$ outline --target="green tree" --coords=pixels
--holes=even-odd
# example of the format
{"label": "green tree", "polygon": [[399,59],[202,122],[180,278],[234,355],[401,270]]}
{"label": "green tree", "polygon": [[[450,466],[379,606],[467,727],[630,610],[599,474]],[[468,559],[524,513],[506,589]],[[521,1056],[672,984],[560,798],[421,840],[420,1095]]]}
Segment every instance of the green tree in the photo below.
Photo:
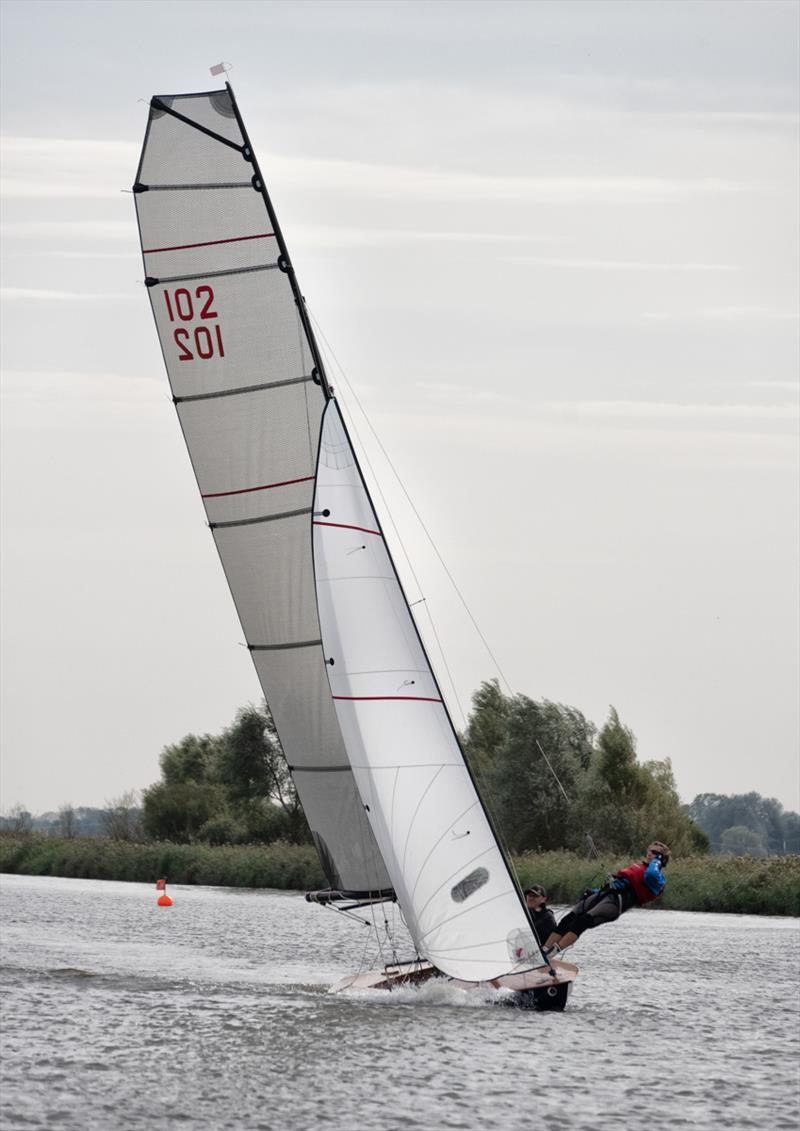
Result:
{"label": "green tree", "polygon": [[473,695],[472,710],[466,731],[462,738],[464,749],[470,766],[476,777],[481,778],[491,770],[496,756],[506,739],[508,723],[511,707],[511,700],[505,696],[501,690],[497,679],[482,682],[479,689]]}
{"label": "green tree", "polygon": [[[521,695],[506,699],[504,710],[493,692],[475,699],[475,710],[468,729],[468,749],[473,750],[473,742],[480,742],[479,757],[492,760],[483,778],[486,783],[486,798],[500,832],[512,851],[556,849],[580,839],[583,831],[572,829],[570,822],[570,799],[577,791],[577,784],[591,757],[592,725],[575,709],[545,701],[537,702]],[[501,723],[505,736],[500,740]]]}
{"label": "green tree", "polygon": [[145,791],[143,802],[143,827],[147,836],[178,841],[206,840],[212,843],[270,842],[279,839],[300,842],[310,841],[310,833],[268,710],[249,706],[240,709],[233,723],[220,735],[186,736],[179,742],[165,747],[160,758],[162,780]]}
{"label": "green tree", "polygon": [[668,844],[675,855],[703,855],[709,851],[709,841],[706,835],[684,811],[675,784],[671,761],[666,759],[662,761],[648,761],[641,767],[647,787],[646,802],[639,814],[639,826],[637,832],[640,846],[645,847],[648,840],[658,839]]}
{"label": "green tree", "polygon": [[57,826],[58,834],[66,838],[71,839],[77,835],[77,819],[75,810],[70,802],[60,807],[58,813]]}
{"label": "green tree", "polygon": [[780,854],[800,851],[797,835],[800,826],[800,815],[784,811],[783,806],[775,798],[765,798],[756,792],[752,791],[746,794],[723,795],[712,793],[699,794],[684,810],[707,834],[713,851],[722,851],[722,837],[726,830],[735,827],[745,827],[755,833],[762,844],[770,854]]}
{"label": "green tree", "polygon": [[215,765],[217,779],[226,787],[233,811],[255,840],[270,840],[284,837],[293,842],[308,842],[310,834],[300,802],[278,739],[273,720],[267,708],[260,710],[250,704],[239,711],[233,724],[222,735],[217,749]]}
{"label": "green tree", "polygon": [[164,783],[171,785],[188,782],[207,782],[214,779],[215,760],[220,742],[219,738],[208,735],[198,736],[189,734],[179,742],[165,747],[160,756],[160,764]]}
{"label": "green tree", "polygon": [[757,856],[762,857],[767,855],[767,850],[760,835],[752,829],[746,826],[733,826],[723,831],[720,840],[720,852],[736,856]]}
{"label": "green tree", "polygon": [[781,850],[782,854],[800,854],[800,814],[793,812],[786,812],[782,815],[781,824],[782,839]]}
{"label": "green tree", "polygon": [[600,732],[589,771],[580,779],[581,789],[574,808],[574,818],[587,829],[600,850],[639,855],[650,840],[658,839],[668,843],[676,856],[707,852],[708,842],[703,833],[682,810],[669,760],[638,763],[634,733],[621,722],[617,711],[612,706],[608,720]]}
{"label": "green tree", "polygon": [[600,731],[589,771],[582,780],[580,795],[576,804],[577,813],[599,847],[626,853],[640,850],[639,840],[640,812],[646,800],[647,783],[637,762],[635,740],[632,731],[621,723],[617,712],[612,706],[608,721]]}
{"label": "green tree", "polygon": [[143,825],[145,833],[148,837],[179,842],[189,842],[200,838],[200,832],[207,822],[227,810],[227,800],[224,788],[218,783],[187,780],[180,782],[159,782],[146,789],[143,796]]}
{"label": "green tree", "polygon": [[33,816],[21,802],[17,802],[9,808],[3,820],[3,826],[5,830],[10,832],[14,835],[26,835],[32,831],[33,823]]}
{"label": "green tree", "polygon": [[108,801],[102,815],[102,821],[104,834],[111,839],[125,841],[137,841],[142,835],[142,810],[140,806],[140,799],[138,791],[129,790],[118,797]]}

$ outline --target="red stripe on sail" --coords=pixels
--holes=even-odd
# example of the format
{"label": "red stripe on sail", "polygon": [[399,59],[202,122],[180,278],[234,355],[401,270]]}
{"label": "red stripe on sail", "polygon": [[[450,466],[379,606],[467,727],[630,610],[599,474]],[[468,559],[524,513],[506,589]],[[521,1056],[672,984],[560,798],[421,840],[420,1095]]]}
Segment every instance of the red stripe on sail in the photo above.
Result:
{"label": "red stripe on sail", "polygon": [[402,696],[348,696],[332,695],[333,700],[360,701],[412,701],[442,703],[442,698]]}
{"label": "red stripe on sail", "polygon": [[251,240],[274,237],[274,232],[258,234],[210,241],[150,249],[143,249],[143,254],[152,254],[156,253],[190,249]]}
{"label": "red stripe on sail", "polygon": [[378,536],[382,536],[380,531],[378,531],[353,525],[328,522],[321,522],[315,521],[313,525],[326,526],[354,530]]}
{"label": "red stripe on sail", "polygon": [[300,478],[271,484],[213,493],[208,493],[200,494],[203,499],[207,498],[224,497],[249,493],[286,486],[308,481],[313,480],[314,476],[309,476]]}

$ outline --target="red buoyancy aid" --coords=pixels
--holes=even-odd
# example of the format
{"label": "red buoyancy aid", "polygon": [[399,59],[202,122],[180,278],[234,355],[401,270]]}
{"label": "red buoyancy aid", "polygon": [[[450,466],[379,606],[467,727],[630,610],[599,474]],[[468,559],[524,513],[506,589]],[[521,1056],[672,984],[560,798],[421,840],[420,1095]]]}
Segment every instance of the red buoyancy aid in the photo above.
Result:
{"label": "red buoyancy aid", "polygon": [[658,899],[662,893],[654,894],[644,882],[644,876],[647,866],[643,863],[636,863],[618,871],[616,875],[629,881],[639,906]]}

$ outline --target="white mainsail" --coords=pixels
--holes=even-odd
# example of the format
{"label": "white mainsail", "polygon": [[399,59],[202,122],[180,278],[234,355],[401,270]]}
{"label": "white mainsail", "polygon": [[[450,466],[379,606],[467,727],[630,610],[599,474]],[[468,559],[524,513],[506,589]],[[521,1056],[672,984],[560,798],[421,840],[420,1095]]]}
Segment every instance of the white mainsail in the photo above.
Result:
{"label": "white mainsail", "polygon": [[212,92],[154,97],[134,189],[148,291],[174,400],[209,523],[251,653],[330,886],[368,893],[389,889],[390,883],[359,798],[331,703],[321,648],[311,561],[310,515],[320,421],[328,393],[324,374],[288,253],[230,87]]}
{"label": "white mainsail", "polygon": [[475,982],[490,979],[543,961],[519,893],[477,793],[408,606],[336,403],[328,401],[322,425],[314,502],[314,565],[321,632],[333,700],[356,783],[410,932],[420,954],[449,976]]}

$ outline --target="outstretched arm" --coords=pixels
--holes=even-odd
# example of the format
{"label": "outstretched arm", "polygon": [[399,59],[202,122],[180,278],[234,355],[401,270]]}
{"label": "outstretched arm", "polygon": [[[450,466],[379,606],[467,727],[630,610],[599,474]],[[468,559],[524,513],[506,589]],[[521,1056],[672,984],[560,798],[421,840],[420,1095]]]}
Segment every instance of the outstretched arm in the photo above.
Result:
{"label": "outstretched arm", "polygon": [[654,895],[660,895],[666,884],[666,879],[661,870],[661,860],[655,857],[648,865],[643,877],[644,883]]}

